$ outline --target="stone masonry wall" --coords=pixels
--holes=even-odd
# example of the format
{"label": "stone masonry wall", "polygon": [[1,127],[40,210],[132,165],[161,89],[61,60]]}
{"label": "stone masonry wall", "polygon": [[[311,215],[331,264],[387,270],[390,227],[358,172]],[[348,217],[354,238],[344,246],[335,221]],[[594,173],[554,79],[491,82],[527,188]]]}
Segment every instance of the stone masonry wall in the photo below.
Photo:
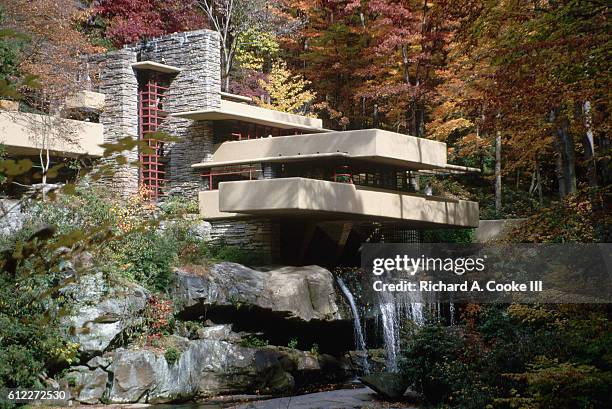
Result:
{"label": "stone masonry wall", "polygon": [[[98,80],[98,92],[105,94],[105,107],[100,116],[100,122],[104,127],[104,143],[116,143],[122,138],[129,136],[135,139],[138,137],[138,85],[136,76],[131,66],[136,61],[137,53],[128,49],[123,49],[95,56],[90,61],[90,69],[94,71],[95,76]],[[114,169],[114,175],[101,178],[101,184],[123,195],[129,195],[138,191],[139,173],[138,168],[127,166],[118,166],[115,160],[111,158],[102,160],[102,164],[110,164]],[[138,152],[136,148],[131,151],[122,153],[130,162],[138,159]]]}
{"label": "stone masonry wall", "polygon": [[267,219],[254,219],[221,220],[211,221],[210,242],[214,245],[224,245],[236,247],[249,252],[262,255],[268,261],[276,260],[280,257],[279,250],[280,246],[279,239],[279,225],[278,221]]}
{"label": "stone masonry wall", "polygon": [[[178,33],[150,40],[140,46],[140,59],[154,61],[167,64],[182,69],[172,80],[164,104],[164,109],[171,113],[220,107],[221,71],[219,36],[217,32],[206,30],[199,30],[190,32]],[[170,144],[166,151],[170,161],[166,176],[170,187],[169,194],[196,197],[203,183],[199,173],[191,168],[192,164],[208,160],[212,157],[213,145],[213,137],[212,124],[204,121],[195,121],[169,117],[164,122],[163,130],[173,136],[179,138],[179,142]]]}

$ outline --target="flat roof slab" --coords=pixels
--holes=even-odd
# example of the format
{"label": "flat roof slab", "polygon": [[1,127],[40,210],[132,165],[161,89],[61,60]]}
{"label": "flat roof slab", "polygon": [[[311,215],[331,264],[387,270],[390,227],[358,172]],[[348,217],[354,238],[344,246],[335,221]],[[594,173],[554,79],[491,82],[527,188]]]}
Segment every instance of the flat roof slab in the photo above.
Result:
{"label": "flat roof slab", "polygon": [[222,100],[220,108],[211,108],[207,109],[172,113],[171,116],[195,120],[213,121],[224,120],[233,120],[273,127],[284,129],[297,129],[312,132],[327,132],[322,126],[322,120],[308,117],[254,106],[232,101]]}

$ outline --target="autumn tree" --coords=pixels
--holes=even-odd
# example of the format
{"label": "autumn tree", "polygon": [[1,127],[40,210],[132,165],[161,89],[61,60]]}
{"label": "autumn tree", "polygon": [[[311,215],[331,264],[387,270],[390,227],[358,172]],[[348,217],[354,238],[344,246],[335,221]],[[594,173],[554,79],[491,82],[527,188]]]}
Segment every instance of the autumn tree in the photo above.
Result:
{"label": "autumn tree", "polygon": [[[590,175],[595,174],[593,155],[595,134],[599,135],[599,144],[605,147],[609,122],[607,113],[610,87],[605,54],[610,47],[609,26],[605,17],[607,6],[597,1],[575,2],[571,1],[551,2],[487,3],[468,1],[463,3],[463,9],[468,11],[463,20],[463,32],[458,33],[470,57],[486,61],[492,69],[486,75],[493,80],[490,86],[483,90],[484,104],[490,122],[495,121],[504,134],[513,167],[531,165],[541,154],[554,153],[559,194],[563,196],[576,190],[579,167],[578,152],[583,151],[584,167]],[[588,181],[593,185],[597,181],[591,176]],[[598,106],[595,111],[590,106]]]}
{"label": "autumn tree", "polygon": [[246,41],[245,37],[262,34],[278,32],[283,26],[282,16],[275,12],[276,0],[199,0],[199,5],[207,17],[211,28],[219,32],[221,44],[222,90],[229,91],[236,54],[240,44]]}
{"label": "autumn tree", "polygon": [[357,70],[367,65],[362,55],[367,39],[363,32],[358,13],[348,6],[355,1],[341,1],[333,2],[321,1],[305,2],[293,2],[292,16],[305,22],[297,35],[281,37],[289,67],[302,73],[312,84],[313,90],[318,96],[314,106],[325,123],[326,127],[339,129],[362,128],[372,124],[372,116],[365,106],[365,101],[355,97],[355,92],[364,80],[355,75]]}
{"label": "autumn tree", "polygon": [[260,106],[285,112],[307,114],[311,103],[315,98],[315,94],[306,88],[311,84],[300,75],[295,75],[290,72],[285,62],[275,62],[267,79],[268,80],[260,80],[260,85],[266,93],[263,98],[257,100]]}
{"label": "autumn tree", "polygon": [[27,35],[29,41],[22,47],[19,57],[18,69],[21,73],[33,75],[37,77],[42,86],[39,90],[24,90],[24,97],[39,108],[45,110],[57,105],[58,100],[62,102],[64,97],[79,87],[78,80],[79,75],[84,69],[84,56],[99,50],[89,44],[86,37],[81,34],[75,27],[74,20],[79,12],[78,6],[72,0],[5,0],[3,4],[5,16],[5,27]]}
{"label": "autumn tree", "polygon": [[145,39],[175,32],[194,30],[207,27],[205,15],[199,9],[197,0],[101,0],[98,5],[92,8],[88,13],[88,27],[93,28],[98,23],[97,18],[101,18],[103,35],[111,41],[114,46],[118,47]]}

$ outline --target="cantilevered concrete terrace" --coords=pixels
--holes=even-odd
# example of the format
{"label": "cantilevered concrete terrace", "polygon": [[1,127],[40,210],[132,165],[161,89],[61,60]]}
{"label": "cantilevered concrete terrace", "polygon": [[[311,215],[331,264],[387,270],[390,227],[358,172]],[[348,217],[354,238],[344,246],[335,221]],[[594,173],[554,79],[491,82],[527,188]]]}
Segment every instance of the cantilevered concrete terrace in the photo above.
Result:
{"label": "cantilevered concrete terrace", "polygon": [[9,112],[0,112],[0,140],[9,154],[26,155],[38,154],[39,150],[46,145],[44,141],[49,140],[48,146],[52,154],[59,154],[63,156],[78,156],[82,155],[95,156],[102,156],[104,150],[100,145],[104,143],[103,136],[103,125],[96,123],[66,119],[58,117],[13,111]]}
{"label": "cantilevered concrete terrace", "polygon": [[307,132],[327,132],[322,127],[322,120],[263,108],[229,100],[222,99],[220,108],[214,108],[174,113],[170,116],[195,120],[210,121],[231,120],[240,121],[267,126],[283,129],[295,129]]}
{"label": "cantilevered concrete terrace", "polygon": [[447,169],[447,151],[444,143],[376,129],[344,131],[256,139],[241,141],[230,141],[221,144],[214,153],[211,161],[193,164],[193,168],[202,168],[263,162],[281,162],[315,160],[331,156],[345,157],[369,162],[403,167],[407,169]]}
{"label": "cantilevered concrete terrace", "polygon": [[363,130],[271,137],[221,143],[214,152],[212,160],[191,165],[196,169],[201,169],[208,179],[208,191],[199,192],[201,214],[208,219],[217,219],[249,216],[282,217],[304,217],[329,220],[367,220],[394,221],[414,227],[475,227],[478,223],[478,203],[417,194],[411,186],[413,171],[472,171],[447,164],[447,151],[444,143],[376,129]]}
{"label": "cantilevered concrete terrace", "polygon": [[362,220],[403,222],[414,227],[476,227],[478,223],[478,204],[474,202],[441,198],[416,194],[393,192],[351,184],[301,178],[285,178],[261,180],[226,182],[220,183],[218,191],[203,191],[199,193],[201,212],[205,218],[211,219],[229,217],[240,215],[309,217],[324,220]]}

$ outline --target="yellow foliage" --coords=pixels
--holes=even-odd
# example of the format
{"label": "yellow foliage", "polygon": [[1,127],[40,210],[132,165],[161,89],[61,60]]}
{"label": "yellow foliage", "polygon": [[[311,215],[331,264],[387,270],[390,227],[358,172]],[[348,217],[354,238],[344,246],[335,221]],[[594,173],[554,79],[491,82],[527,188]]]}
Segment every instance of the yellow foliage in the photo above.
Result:
{"label": "yellow foliage", "polygon": [[72,364],[78,361],[78,350],[81,344],[72,342],[68,342],[61,347],[54,348],[50,351],[50,355],[56,360],[63,363]]}
{"label": "yellow foliage", "polygon": [[155,209],[155,205],[149,199],[150,195],[148,189],[145,187],[141,187],[137,194],[130,196],[124,204],[113,206],[110,211],[118,218],[117,226],[122,232],[127,233],[141,226],[147,218],[143,217],[150,213]]}
{"label": "yellow foliage", "polygon": [[508,314],[512,317],[519,320],[524,323],[528,324],[545,323],[555,322],[560,316],[553,310],[543,308],[542,306],[536,306],[524,304],[513,304],[508,307]]}
{"label": "yellow foliage", "polygon": [[293,75],[284,62],[276,62],[273,66],[267,81],[260,80],[259,85],[270,95],[270,102],[268,103],[259,99],[257,101],[258,105],[267,108],[292,113],[302,113],[305,107],[309,105],[315,98],[315,93],[305,88],[310,85],[310,81],[306,80],[302,75]]}
{"label": "yellow foliage", "polygon": [[236,62],[244,69],[263,72],[265,63],[271,59],[275,58],[278,54],[280,50],[280,46],[273,33],[264,32],[250,28],[239,37],[235,57]]}

